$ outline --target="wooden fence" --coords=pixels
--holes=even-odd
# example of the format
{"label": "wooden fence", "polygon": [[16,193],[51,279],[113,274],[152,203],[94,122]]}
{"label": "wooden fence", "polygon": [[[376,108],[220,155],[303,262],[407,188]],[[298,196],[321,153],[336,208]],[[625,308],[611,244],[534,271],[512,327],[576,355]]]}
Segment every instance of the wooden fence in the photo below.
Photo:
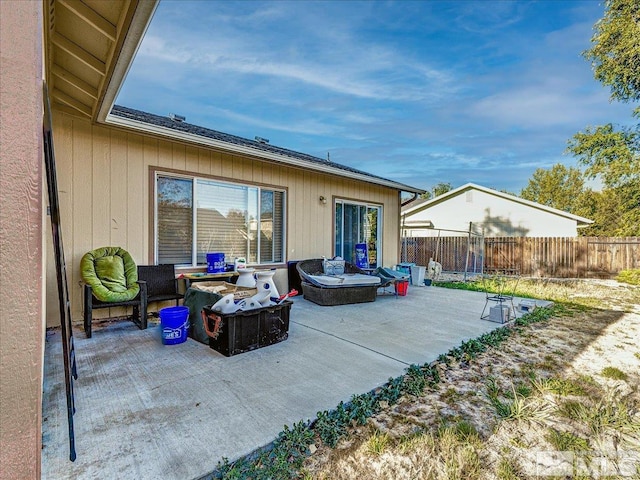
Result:
{"label": "wooden fence", "polygon": [[401,257],[403,262],[413,262],[419,265],[427,265],[430,257],[441,263],[444,271],[478,273],[483,272],[493,272],[518,273],[525,276],[544,277],[577,278],[583,277],[610,278],[627,269],[640,269],[640,237],[584,237],[566,238],[546,237],[540,238],[518,237],[496,237],[488,238],[463,236],[465,237],[417,237],[403,238]]}

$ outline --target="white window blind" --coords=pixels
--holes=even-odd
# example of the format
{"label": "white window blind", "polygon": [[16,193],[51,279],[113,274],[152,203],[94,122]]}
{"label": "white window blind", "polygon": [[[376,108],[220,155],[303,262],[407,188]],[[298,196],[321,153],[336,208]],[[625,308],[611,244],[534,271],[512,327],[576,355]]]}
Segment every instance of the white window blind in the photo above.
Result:
{"label": "white window blind", "polygon": [[159,174],[157,178],[157,221],[156,248],[158,262],[188,265],[206,265],[206,254],[212,252],[223,252],[228,262],[238,257],[245,257],[249,263],[259,264],[284,262],[285,222],[285,193],[279,190],[220,182],[197,178],[192,179]]}

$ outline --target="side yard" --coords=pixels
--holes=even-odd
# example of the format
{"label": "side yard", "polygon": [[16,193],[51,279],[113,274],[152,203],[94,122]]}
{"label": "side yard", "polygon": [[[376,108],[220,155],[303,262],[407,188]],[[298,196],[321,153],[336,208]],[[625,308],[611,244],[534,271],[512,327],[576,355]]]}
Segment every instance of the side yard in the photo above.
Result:
{"label": "side yard", "polygon": [[621,478],[640,476],[640,287],[613,282],[575,281],[553,282],[532,280],[519,286],[535,297],[553,299],[558,303],[551,309],[538,309],[513,324],[462,344],[429,365],[408,367],[405,377],[391,380],[385,388],[355,397],[330,412],[320,412],[312,425],[299,424],[284,431],[270,450],[232,464],[221,464],[213,478],[241,478],[372,479],[376,478],[417,479],[553,478],[606,476]]}

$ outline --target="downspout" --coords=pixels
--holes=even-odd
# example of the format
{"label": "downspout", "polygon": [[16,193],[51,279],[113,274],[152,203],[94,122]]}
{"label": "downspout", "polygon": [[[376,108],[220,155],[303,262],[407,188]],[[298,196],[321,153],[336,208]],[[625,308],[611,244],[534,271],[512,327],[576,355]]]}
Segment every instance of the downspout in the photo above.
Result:
{"label": "downspout", "polygon": [[412,202],[418,198],[419,194],[415,192],[413,193],[413,197],[403,202],[401,202],[401,207],[403,207],[411,202]]}

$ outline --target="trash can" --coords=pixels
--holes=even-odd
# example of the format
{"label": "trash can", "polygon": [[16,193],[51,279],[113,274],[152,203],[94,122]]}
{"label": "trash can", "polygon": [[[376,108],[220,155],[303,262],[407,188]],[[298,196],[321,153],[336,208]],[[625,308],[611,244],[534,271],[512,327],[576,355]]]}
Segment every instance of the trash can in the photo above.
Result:
{"label": "trash can", "polygon": [[395,291],[398,296],[406,296],[407,294],[408,289],[409,281],[405,280],[400,280],[395,283]]}
{"label": "trash can", "polygon": [[426,266],[422,266],[412,265],[410,271],[411,269],[411,281],[413,286],[425,286],[424,281],[425,274],[426,270]]}

